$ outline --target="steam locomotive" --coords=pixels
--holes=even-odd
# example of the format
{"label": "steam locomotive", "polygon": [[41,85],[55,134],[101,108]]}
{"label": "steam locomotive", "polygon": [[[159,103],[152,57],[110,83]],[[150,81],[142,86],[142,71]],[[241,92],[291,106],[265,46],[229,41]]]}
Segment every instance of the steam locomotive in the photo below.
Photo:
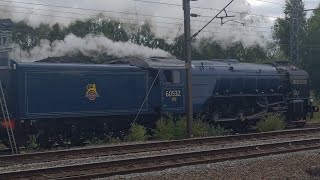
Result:
{"label": "steam locomotive", "polygon": [[[64,139],[69,139],[76,144],[85,139],[95,136],[103,136],[107,132],[118,127],[129,126],[134,119],[144,123],[154,123],[156,119],[164,113],[185,114],[185,62],[176,59],[159,57],[145,58],[130,58],[117,59],[106,64],[40,63],[21,63],[10,61],[10,68],[0,70],[0,76],[10,116],[10,124],[2,121],[0,131],[0,138],[4,143],[8,137],[6,127],[13,127],[17,142],[21,144],[25,143],[30,135],[37,135],[39,144],[46,146],[55,143],[62,143]],[[286,117],[287,124],[303,125],[319,108],[312,105],[310,93],[308,74],[304,71],[286,62],[279,62],[272,64],[258,64],[242,63],[232,59],[192,61],[192,97],[194,114],[204,114],[207,120],[213,123],[244,123],[258,120],[271,113],[280,113]]]}

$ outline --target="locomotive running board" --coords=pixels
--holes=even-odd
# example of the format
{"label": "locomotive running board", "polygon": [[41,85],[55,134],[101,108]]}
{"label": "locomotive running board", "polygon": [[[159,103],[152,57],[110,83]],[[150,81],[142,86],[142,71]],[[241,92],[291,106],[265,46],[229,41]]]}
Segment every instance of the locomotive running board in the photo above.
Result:
{"label": "locomotive running board", "polygon": [[[265,111],[263,111],[253,115],[245,117],[244,119],[246,120],[250,120],[255,119],[268,113],[266,109]],[[236,121],[240,119],[238,118],[226,118],[224,119],[220,119],[214,121],[216,122],[223,122]]]}

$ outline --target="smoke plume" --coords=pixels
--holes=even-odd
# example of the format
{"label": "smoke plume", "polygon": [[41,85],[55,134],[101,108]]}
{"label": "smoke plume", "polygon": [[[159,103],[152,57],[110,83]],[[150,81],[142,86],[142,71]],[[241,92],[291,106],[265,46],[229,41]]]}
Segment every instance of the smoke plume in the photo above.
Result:
{"label": "smoke plume", "polygon": [[[183,18],[182,1],[162,0],[145,1],[137,0],[80,0],[70,0],[66,1],[60,0],[53,1],[49,0],[4,0],[0,2],[0,16],[12,19],[17,22],[22,20],[32,27],[37,27],[42,23],[51,24],[58,23],[63,26],[67,26],[72,22],[76,20],[82,20],[102,14],[105,19],[116,20],[128,24],[136,24],[141,25],[147,22],[151,25],[151,29],[157,37],[165,39],[169,44],[176,36],[183,34]],[[255,43],[264,44],[266,40],[266,36],[270,36],[270,32],[266,34],[260,27],[265,25],[266,20],[261,17],[250,16],[250,4],[243,0],[235,0],[227,9],[228,16],[236,16],[232,18],[223,19],[223,25],[219,18],[215,20],[203,31],[199,34],[198,39],[210,37],[222,44],[227,45],[236,41],[241,41],[245,44],[250,44]],[[101,36],[88,36],[83,39],[70,35],[63,41],[56,41],[51,48],[48,42],[44,40],[39,47],[34,48],[30,54],[37,59],[42,58],[48,52],[47,56],[52,55],[63,55],[67,54],[66,49],[71,51],[75,50],[86,51],[95,47],[99,49],[98,51],[111,50],[111,53],[124,55],[123,48],[119,47],[119,43],[115,43]],[[224,7],[230,1],[213,0],[209,1],[205,0],[200,0],[195,2],[191,2],[192,9],[192,13],[201,15],[200,17],[192,18],[191,25],[192,32],[194,33],[202,27]],[[137,46],[130,43],[124,43],[134,49],[129,51],[133,55],[137,53],[141,55],[142,49],[148,52],[143,56],[148,56],[152,54],[159,54],[164,55],[163,51],[150,49],[143,47]],[[91,43],[90,48],[85,44],[78,44],[90,41]],[[28,57],[27,53],[22,52],[22,57]],[[106,42],[108,44],[93,44],[96,43]],[[221,16],[227,15],[223,12]],[[68,45],[75,47],[66,47]]]}
{"label": "smoke plume", "polygon": [[[5,0],[0,2],[0,15],[4,17],[10,17],[16,21],[25,20],[30,26],[37,27],[41,23],[48,23],[50,24],[59,23],[63,25],[67,25],[76,19],[85,19],[101,13],[107,18],[117,20],[126,23],[134,23],[141,24],[147,21],[152,25],[152,30],[160,37],[174,38],[179,33],[183,33],[183,28],[179,29],[183,23],[183,18],[182,1],[158,0],[149,1],[129,0],[108,0],[104,1],[98,0],[82,0],[81,3],[76,0],[70,0],[66,1],[58,0],[54,1],[46,0],[11,0],[13,1]],[[222,25],[219,18],[210,24],[200,36],[212,36],[227,40],[233,38],[248,40],[248,38],[254,40],[259,38],[259,29],[251,26],[262,22],[250,17],[250,4],[243,0],[235,0],[227,9],[227,14],[236,16],[225,20],[233,20]],[[192,9],[192,13],[201,15],[200,17],[192,18],[192,31],[195,32],[219,12],[229,1],[214,0],[210,1],[201,0],[196,2],[191,2]],[[246,36],[246,31],[251,34]],[[222,12],[221,16],[226,15]],[[258,37],[254,37],[253,35],[258,35]],[[243,27],[240,23],[244,23]],[[176,6],[171,4],[177,4]]]}
{"label": "smoke plume", "polygon": [[113,56],[120,57],[134,56],[139,57],[150,57],[154,56],[165,57],[170,57],[171,55],[163,50],[157,49],[153,49],[135,44],[130,42],[114,42],[102,35],[88,35],[84,38],[80,38],[72,34],[68,34],[64,40],[55,40],[50,46],[50,42],[47,40],[42,40],[39,46],[35,47],[29,52],[24,51],[19,48],[15,48],[12,54],[13,58],[18,60],[27,61],[31,62],[32,61],[44,59],[48,57],[59,56],[71,55],[75,53],[80,52],[84,55],[90,56],[94,54],[101,54],[106,53]]}

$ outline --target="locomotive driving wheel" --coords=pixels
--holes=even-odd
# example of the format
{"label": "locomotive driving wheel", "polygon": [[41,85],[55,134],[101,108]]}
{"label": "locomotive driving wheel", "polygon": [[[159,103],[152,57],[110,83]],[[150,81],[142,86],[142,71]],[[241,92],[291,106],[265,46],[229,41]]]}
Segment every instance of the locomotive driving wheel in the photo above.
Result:
{"label": "locomotive driving wheel", "polygon": [[206,121],[213,124],[217,122],[218,120],[222,118],[223,114],[223,110],[225,107],[225,105],[215,105],[210,103],[210,105],[209,103],[206,109],[206,113],[205,117]]}
{"label": "locomotive driving wheel", "polygon": [[51,148],[54,143],[54,141],[52,139],[51,140],[49,135],[45,130],[41,129],[38,134],[37,142],[38,142],[39,147],[46,149]]}

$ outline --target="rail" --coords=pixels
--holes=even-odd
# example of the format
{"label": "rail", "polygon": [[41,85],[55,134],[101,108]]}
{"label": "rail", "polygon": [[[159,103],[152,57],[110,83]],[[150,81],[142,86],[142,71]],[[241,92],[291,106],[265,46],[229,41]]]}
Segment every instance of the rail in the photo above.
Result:
{"label": "rail", "polygon": [[257,145],[228,148],[224,148],[211,150],[180,153],[174,153],[157,156],[153,156],[141,158],[135,158],[95,163],[82,164],[70,166],[64,166],[17,171],[11,172],[0,173],[0,179],[74,179],[78,179],[101,178],[110,176],[153,171],[190,165],[221,162],[229,160],[244,159],[278,154],[301,151],[305,150],[318,149],[320,148],[320,138],[312,138],[314,139],[309,139],[297,141],[290,141],[278,143],[269,143]]}
{"label": "rail", "polygon": [[104,156],[119,155],[124,154],[145,152],[165,150],[170,149],[176,149],[188,147],[192,147],[204,145],[214,145],[229,144],[233,142],[250,141],[256,141],[260,140],[281,138],[300,137],[311,135],[315,133],[320,133],[320,128],[310,128],[308,129],[299,129],[280,131],[264,133],[256,133],[240,135],[223,136],[219,137],[195,138],[191,139],[168,141],[149,142],[145,143],[132,144],[122,145],[102,146],[82,148],[70,149],[54,151],[49,151],[33,153],[0,156],[0,167],[3,167],[18,164],[29,164],[34,163],[56,161],[66,159],[78,159],[83,158]]}

